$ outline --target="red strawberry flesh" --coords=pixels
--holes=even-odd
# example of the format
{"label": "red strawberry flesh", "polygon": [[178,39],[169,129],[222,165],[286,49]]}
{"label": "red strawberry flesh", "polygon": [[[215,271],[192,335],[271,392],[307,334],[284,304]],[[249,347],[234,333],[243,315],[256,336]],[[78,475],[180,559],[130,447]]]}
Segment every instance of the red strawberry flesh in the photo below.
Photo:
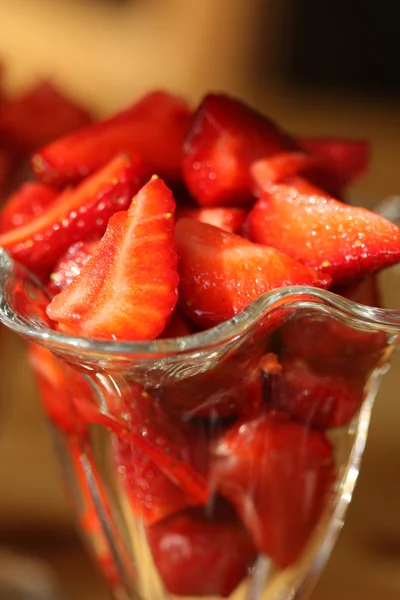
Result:
{"label": "red strawberry flesh", "polygon": [[152,172],[170,181],[180,180],[181,147],[190,120],[190,110],[185,101],[161,91],[149,94],[127,109],[109,118],[91,125],[56,141],[32,156],[32,168],[41,180],[61,185],[75,183],[84,177],[102,167],[117,154],[125,153],[131,156],[140,156],[150,167]]}
{"label": "red strawberry flesh", "polygon": [[174,240],[174,216],[175,204],[171,192],[160,179],[153,179],[142,188],[134,199],[128,211],[121,211],[110,219],[106,232],[91,258],[72,283],[53,299],[47,310],[49,317],[57,322],[60,330],[74,335],[115,340],[151,340],[161,334],[170,318],[177,302],[178,275],[176,270],[177,258]]}
{"label": "red strawberry flesh", "polygon": [[110,216],[117,211],[127,209],[133,196],[147,178],[148,172],[139,160],[132,161],[120,155],[100,171],[87,179],[74,189],[64,191],[43,213],[20,227],[0,235],[0,245],[8,251],[12,257],[39,274],[47,275],[55,263],[73,243],[104,233]]}
{"label": "red strawberry flesh", "polygon": [[5,232],[29,223],[33,219],[43,213],[57,198],[57,191],[39,182],[26,182],[19,187],[9,198],[6,202],[2,210],[0,220],[0,229],[1,233]]}
{"label": "red strawberry flesh", "polygon": [[382,217],[363,208],[347,206],[322,192],[315,194],[304,193],[299,189],[299,185],[304,185],[301,181],[270,186],[262,195],[248,215],[245,227],[248,237],[255,242],[272,246],[286,253],[303,264],[330,274],[335,284],[343,284],[397,263],[400,258],[400,229]]}
{"label": "red strawberry flesh", "polygon": [[[252,163],[261,159],[272,159],[270,174],[272,181],[278,181],[283,177],[294,175],[306,164],[308,159],[306,153],[300,149],[296,141],[281,131],[268,119],[242,102],[222,94],[209,94],[204,98],[197,111],[184,144],[184,157],[182,163],[182,174],[189,191],[201,206],[231,206],[252,204],[254,198],[253,193],[255,187],[251,172]],[[284,158],[276,161],[276,156],[284,154]]]}
{"label": "red strawberry flesh", "polygon": [[329,492],[334,480],[334,468],[331,444],[323,433],[309,429],[300,424],[291,422],[288,416],[278,413],[271,413],[253,420],[236,424],[218,441],[214,451],[215,458],[211,473],[218,490],[228,498],[236,507],[247,528],[251,533],[256,546],[280,567],[287,567],[297,559],[307,543],[319,520],[327,501]]}
{"label": "red strawberry flesh", "polygon": [[275,249],[252,243],[236,235],[227,233],[211,225],[188,219],[181,219],[176,226],[176,237],[179,259],[180,289],[180,306],[183,312],[198,325],[206,328],[220,323],[232,317],[261,295],[276,288],[293,285],[307,285],[325,287],[330,284],[330,277],[323,274],[318,275],[313,269],[308,268]]}
{"label": "red strawberry flesh", "polygon": [[249,536],[235,517],[225,510],[222,519],[209,519],[198,511],[188,510],[172,516],[148,528],[147,535],[155,564],[167,590],[171,593],[180,596],[218,596],[227,597],[247,575],[255,560],[257,552]]}

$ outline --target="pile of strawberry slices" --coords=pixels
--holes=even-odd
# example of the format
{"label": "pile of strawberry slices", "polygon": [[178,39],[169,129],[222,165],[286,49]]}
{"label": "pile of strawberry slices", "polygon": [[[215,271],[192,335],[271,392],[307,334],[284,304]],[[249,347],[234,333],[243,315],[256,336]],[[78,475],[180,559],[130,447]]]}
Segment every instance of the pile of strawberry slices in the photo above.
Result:
{"label": "pile of strawberry slices", "polygon": [[[0,246],[39,277],[52,295],[46,312],[55,330],[84,338],[121,341],[142,341],[190,335],[228,321],[265,292],[288,286],[315,286],[373,306],[379,304],[375,273],[400,261],[400,228],[376,214],[344,203],[347,187],[368,168],[368,145],[364,142],[339,139],[298,139],[281,130],[269,119],[238,100],[222,94],[208,94],[194,112],[183,99],[157,90],[112,118],[86,126],[43,147],[30,158],[35,179],[24,184],[8,199],[0,219]],[[261,330],[207,371],[147,389],[128,378],[108,402],[109,413],[99,411],[93,392],[77,371],[68,370],[68,393],[63,370],[47,348],[30,347],[30,357],[48,415],[68,439],[87,441],[90,425],[98,424],[113,432],[113,459],[131,512],[144,526],[156,568],[167,590],[181,596],[229,595],[251,571],[259,553],[269,558],[276,569],[285,569],[298,560],[320,521],[333,491],[338,471],[329,429],[346,428],[362,404],[369,375],[379,362],[387,341],[383,332],[367,332],[313,311],[290,315],[270,337]]]}
{"label": "pile of strawberry slices", "polygon": [[368,167],[368,144],[344,140],[297,139],[280,130],[273,122],[236,99],[220,94],[208,94],[194,113],[185,101],[164,92],[153,92],[126,110],[106,120],[86,126],[47,145],[30,157],[36,179],[22,185],[8,201],[2,213],[0,243],[13,257],[36,273],[55,295],[47,310],[56,328],[70,334],[113,340],[150,340],[166,334],[174,336],[171,318],[180,331],[209,328],[229,319],[262,294],[276,288],[293,285],[315,286],[335,290],[345,290],[400,259],[400,233],[397,226],[364,209],[352,207],[340,200],[347,186]]}
{"label": "pile of strawberry slices", "polygon": [[[12,93],[7,89],[6,82],[7,71],[0,61],[0,197],[9,194],[21,181],[26,174],[26,162],[32,152],[62,136],[70,133],[93,122],[93,117],[88,109],[67,96],[59,87],[56,82],[44,79],[39,79],[17,93]],[[14,220],[10,214],[5,217],[5,222],[11,219],[10,225],[17,226],[21,224],[17,214]],[[50,195],[45,193],[33,204],[36,208],[41,206],[41,198]]]}

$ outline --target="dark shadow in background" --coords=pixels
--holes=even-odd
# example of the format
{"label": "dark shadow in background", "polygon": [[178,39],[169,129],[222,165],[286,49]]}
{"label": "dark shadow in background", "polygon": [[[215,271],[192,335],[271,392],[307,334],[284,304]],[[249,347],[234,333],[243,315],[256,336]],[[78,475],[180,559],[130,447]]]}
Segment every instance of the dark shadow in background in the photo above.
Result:
{"label": "dark shadow in background", "polygon": [[[277,75],[281,81],[301,87],[324,87],[328,92],[330,88],[345,92],[366,92],[377,97],[389,97],[400,99],[400,3],[395,0],[378,0],[369,4],[367,0],[289,0],[285,4],[285,12],[282,19],[282,28],[279,34],[279,48],[277,48]],[[260,45],[258,73],[262,78],[262,66],[266,58],[266,52],[270,50],[260,36]],[[267,17],[266,11],[260,20],[261,28]]]}

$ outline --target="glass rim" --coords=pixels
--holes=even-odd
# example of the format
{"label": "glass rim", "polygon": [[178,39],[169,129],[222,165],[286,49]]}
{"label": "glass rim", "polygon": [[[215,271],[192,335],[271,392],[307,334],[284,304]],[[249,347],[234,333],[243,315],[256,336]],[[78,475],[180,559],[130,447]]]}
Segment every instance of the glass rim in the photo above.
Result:
{"label": "glass rim", "polygon": [[71,335],[36,325],[28,324],[7,302],[6,288],[17,272],[24,273],[27,280],[48,295],[42,283],[27,269],[12,259],[6,251],[0,247],[0,322],[19,335],[45,345],[50,345],[71,352],[83,351],[108,356],[141,354],[142,355],[161,354],[165,355],[200,350],[225,343],[239,337],[261,319],[279,308],[318,308],[344,321],[350,320],[354,326],[384,331],[400,336],[400,310],[375,308],[360,304],[329,291],[308,286],[294,286],[278,288],[264,294],[253,301],[234,317],[212,328],[182,337],[157,339],[150,341],[115,341]]}

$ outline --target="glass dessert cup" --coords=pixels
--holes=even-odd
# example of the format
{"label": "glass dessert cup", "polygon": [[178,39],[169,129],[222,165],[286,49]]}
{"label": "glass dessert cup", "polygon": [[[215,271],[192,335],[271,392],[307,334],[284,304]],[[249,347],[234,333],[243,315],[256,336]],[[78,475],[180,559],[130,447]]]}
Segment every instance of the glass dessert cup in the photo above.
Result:
{"label": "glass dessert cup", "polygon": [[28,341],[29,360],[36,376],[45,410],[53,429],[68,490],[74,502],[79,524],[116,598],[155,600],[168,597],[198,597],[202,596],[283,600],[307,596],[331,551],[343,523],[357,477],[368,430],[371,411],[381,380],[400,341],[400,312],[363,306],[327,291],[306,287],[280,288],[257,299],[233,319],[213,329],[182,338],[158,340],[150,343],[120,343],[71,337],[52,330],[44,309],[49,299],[35,278],[0,250],[0,321]]}

